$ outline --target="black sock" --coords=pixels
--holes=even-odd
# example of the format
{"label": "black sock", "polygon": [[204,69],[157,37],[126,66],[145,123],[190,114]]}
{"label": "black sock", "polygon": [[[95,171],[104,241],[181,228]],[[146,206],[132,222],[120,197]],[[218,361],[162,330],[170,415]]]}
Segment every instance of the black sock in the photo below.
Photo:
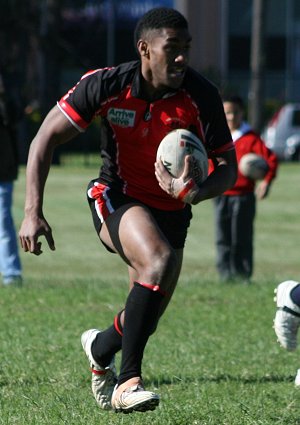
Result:
{"label": "black sock", "polygon": [[98,334],[93,343],[91,348],[92,354],[95,360],[100,366],[105,367],[109,365],[112,359],[113,355],[117,353],[121,349],[122,345],[122,331],[123,331],[120,318],[123,310],[117,314],[114,320],[114,324],[104,331]]}
{"label": "black sock", "polygon": [[291,292],[290,296],[292,300],[296,305],[300,307],[300,284],[299,284],[293,288]]}
{"label": "black sock", "polygon": [[149,337],[153,330],[156,326],[159,319],[160,306],[164,295],[159,291],[159,287],[142,283],[135,282],[133,287],[127,299],[125,310],[125,318],[122,343],[122,357],[120,373],[118,381],[118,386],[132,377],[141,376],[141,366],[144,350]]}

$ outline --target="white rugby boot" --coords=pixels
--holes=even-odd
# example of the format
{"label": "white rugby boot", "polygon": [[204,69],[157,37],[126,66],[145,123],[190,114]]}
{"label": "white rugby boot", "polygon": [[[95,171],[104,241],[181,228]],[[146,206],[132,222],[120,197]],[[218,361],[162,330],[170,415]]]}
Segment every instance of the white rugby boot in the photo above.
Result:
{"label": "white rugby boot", "polygon": [[298,369],[297,372],[295,379],[295,383],[294,381],[296,387],[299,388],[300,388],[300,369]]}
{"label": "white rugby boot", "polygon": [[124,389],[125,390],[117,395],[118,386],[116,385],[112,396],[111,403],[113,409],[116,412],[130,413],[134,411],[145,412],[145,411],[154,410],[158,406],[160,399],[158,395],[150,391],[146,391],[141,383],[137,383]]}
{"label": "white rugby boot", "polygon": [[91,329],[84,332],[81,337],[81,343],[84,350],[87,356],[89,361],[92,374],[92,380],[91,385],[93,394],[98,404],[102,409],[107,410],[111,410],[111,399],[113,391],[117,381],[117,377],[116,370],[114,362],[114,357],[108,366],[104,368],[97,364],[93,357],[91,352],[91,348],[92,344],[96,337],[101,331],[95,329]]}
{"label": "white rugby boot", "polygon": [[300,325],[300,307],[295,304],[290,297],[291,291],[300,283],[295,281],[290,280],[280,283],[274,291],[276,295],[274,299],[277,305],[277,311],[275,316],[274,325],[274,329],[277,336],[279,342],[281,346],[290,351],[296,350],[297,346],[297,335],[298,329]]}

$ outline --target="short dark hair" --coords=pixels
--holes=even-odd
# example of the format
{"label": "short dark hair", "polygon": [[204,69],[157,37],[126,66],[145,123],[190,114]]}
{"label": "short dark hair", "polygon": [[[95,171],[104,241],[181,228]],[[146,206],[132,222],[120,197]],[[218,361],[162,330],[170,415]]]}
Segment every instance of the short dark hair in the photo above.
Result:
{"label": "short dark hair", "polygon": [[136,47],[138,41],[146,31],[150,30],[166,28],[188,28],[188,22],[182,14],[176,10],[172,8],[163,7],[159,7],[150,10],[143,15],[139,20],[136,26],[134,33],[134,42]]}
{"label": "short dark hair", "polygon": [[244,110],[245,108],[244,102],[242,98],[238,95],[234,94],[230,95],[223,96],[223,103],[226,102],[234,103],[234,104],[238,105],[240,109]]}

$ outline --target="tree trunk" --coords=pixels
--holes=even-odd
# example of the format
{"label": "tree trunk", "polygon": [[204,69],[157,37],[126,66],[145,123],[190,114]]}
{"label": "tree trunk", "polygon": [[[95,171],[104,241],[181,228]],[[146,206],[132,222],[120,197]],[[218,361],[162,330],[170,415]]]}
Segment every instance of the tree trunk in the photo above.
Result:
{"label": "tree trunk", "polygon": [[251,66],[251,71],[250,86],[248,96],[248,119],[252,127],[259,132],[261,129],[263,117],[263,110],[264,90],[263,83],[265,59],[264,50],[264,32],[265,22],[266,0],[253,0],[252,26],[251,39],[251,56],[250,60]]}

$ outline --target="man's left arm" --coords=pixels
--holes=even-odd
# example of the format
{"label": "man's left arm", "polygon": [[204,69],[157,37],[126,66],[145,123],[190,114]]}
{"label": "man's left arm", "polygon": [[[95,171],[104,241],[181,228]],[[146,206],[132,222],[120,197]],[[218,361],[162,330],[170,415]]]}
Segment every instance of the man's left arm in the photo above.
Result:
{"label": "man's left arm", "polygon": [[179,178],[174,178],[167,170],[160,159],[155,164],[155,174],[161,188],[171,196],[174,198],[182,200],[183,202],[195,205],[202,201],[221,195],[222,193],[233,186],[237,177],[237,164],[235,150],[231,149],[222,153],[222,154],[214,159],[215,167],[211,174],[199,186],[195,183],[192,171],[193,168],[191,158],[187,157],[186,158],[184,170],[182,174]]}
{"label": "man's left arm", "polygon": [[237,163],[235,151],[236,150],[232,149],[231,150],[224,152],[219,156],[215,158],[215,166],[213,171],[209,175],[205,181],[199,186],[197,191],[192,201],[192,204],[196,204],[207,199],[213,198],[220,195],[232,187],[235,183],[237,176]]}

